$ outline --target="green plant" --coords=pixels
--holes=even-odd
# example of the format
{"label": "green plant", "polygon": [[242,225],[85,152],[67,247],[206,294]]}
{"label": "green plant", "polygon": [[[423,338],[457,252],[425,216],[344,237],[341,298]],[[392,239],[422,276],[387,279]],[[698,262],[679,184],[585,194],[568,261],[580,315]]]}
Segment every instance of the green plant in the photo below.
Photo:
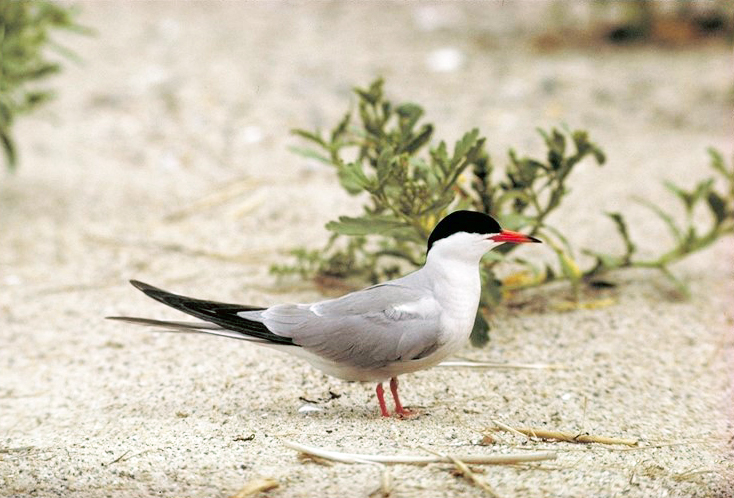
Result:
{"label": "green plant", "polygon": [[[583,273],[583,279],[592,280],[601,274],[615,269],[635,267],[657,269],[670,279],[682,295],[689,295],[688,287],[670,271],[669,266],[691,254],[707,247],[724,236],[734,234],[734,161],[728,167],[720,151],[710,148],[709,153],[712,169],[715,176],[699,181],[692,190],[687,190],[670,182],[664,182],[665,187],[681,201],[685,212],[684,220],[677,220],[658,206],[643,199],[635,200],[649,209],[666,225],[674,240],[674,245],[655,259],[636,259],[637,245],[631,240],[623,214],[616,212],[606,213],[614,222],[625,246],[623,255],[610,255],[586,249],[583,252],[595,258],[595,265]],[[705,205],[710,214],[708,225],[704,225],[697,219],[694,223],[694,212]],[[718,178],[719,189],[715,186]]]}
{"label": "green plant", "polygon": [[[567,181],[574,168],[589,157],[601,166],[606,158],[584,131],[538,130],[548,151],[543,158],[522,157],[510,149],[505,169],[497,172],[485,148],[486,139],[475,129],[462,135],[451,151],[444,140],[430,146],[434,125],[421,122],[423,109],[414,103],[394,104],[385,98],[382,79],[378,79],[365,89],[355,89],[358,99],[356,121],[350,112],[328,133],[293,130],[311,145],[294,151],[333,166],[343,188],[352,195],[364,195],[368,201],[360,217],[341,216],[325,226],[332,234],[324,250],[297,249],[291,252],[296,258],[295,264],[272,266],[272,273],[343,278],[354,277],[376,283],[423,264],[426,240],[436,222],[451,210],[472,209],[492,214],[506,228],[524,231],[542,238],[556,252],[557,266],[541,265],[509,255],[518,246],[506,245],[488,254],[480,265],[483,287],[481,302],[483,308],[500,303],[505,288],[537,285],[553,280],[568,279],[576,291],[582,282],[592,280],[608,270],[634,266],[657,268],[673,279],[667,265],[732,232],[734,172],[727,170],[719,153],[712,152],[714,169],[729,181],[729,191],[723,194],[714,190],[714,179],[703,181],[692,193],[670,186],[686,204],[688,215],[687,226],[682,228],[671,217],[654,206],[649,206],[669,225],[679,244],[655,261],[635,260],[636,246],[630,239],[624,219],[618,212],[609,214],[625,243],[625,254],[617,256],[586,250],[594,259],[594,266],[583,272],[576,263],[573,249],[561,232],[548,223],[548,216],[557,209],[568,192]],[[692,226],[692,211],[705,197],[714,215],[714,226],[702,236]],[[530,277],[513,283],[501,281],[494,272],[495,265],[504,259],[523,266]],[[488,325],[480,310],[471,342],[481,346],[488,338]]]}
{"label": "green plant", "polygon": [[44,50],[46,46],[67,57],[73,57],[73,53],[52,41],[49,34],[52,29],[65,29],[86,33],[90,32],[74,23],[75,10],[52,2],[32,1],[0,0],[0,139],[8,168],[13,169],[18,163],[17,153],[11,131],[15,118],[36,108],[54,96],[52,91],[37,87],[38,81],[60,71],[61,67],[59,63],[48,59]]}

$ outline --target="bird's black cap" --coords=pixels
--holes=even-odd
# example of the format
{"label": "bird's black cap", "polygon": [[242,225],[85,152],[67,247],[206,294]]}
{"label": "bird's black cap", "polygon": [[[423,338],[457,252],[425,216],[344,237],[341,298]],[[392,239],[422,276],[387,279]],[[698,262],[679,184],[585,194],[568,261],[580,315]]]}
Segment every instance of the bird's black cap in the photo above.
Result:
{"label": "bird's black cap", "polygon": [[456,233],[461,232],[487,234],[497,234],[501,232],[501,228],[499,224],[495,219],[488,215],[480,212],[464,210],[460,210],[449,214],[438,223],[429,236],[427,250],[429,251],[434,243],[439,240],[450,236]]}

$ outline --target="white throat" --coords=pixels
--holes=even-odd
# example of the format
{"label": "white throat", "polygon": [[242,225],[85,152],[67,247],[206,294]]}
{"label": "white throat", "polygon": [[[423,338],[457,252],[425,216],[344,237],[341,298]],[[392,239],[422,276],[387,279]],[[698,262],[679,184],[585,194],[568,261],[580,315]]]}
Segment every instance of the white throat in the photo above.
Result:
{"label": "white throat", "polygon": [[435,242],[428,253],[426,263],[422,270],[430,283],[434,295],[441,305],[450,323],[461,329],[460,335],[468,336],[473,325],[480,298],[481,284],[479,268],[480,260],[485,253],[500,244],[480,234],[460,232]]}

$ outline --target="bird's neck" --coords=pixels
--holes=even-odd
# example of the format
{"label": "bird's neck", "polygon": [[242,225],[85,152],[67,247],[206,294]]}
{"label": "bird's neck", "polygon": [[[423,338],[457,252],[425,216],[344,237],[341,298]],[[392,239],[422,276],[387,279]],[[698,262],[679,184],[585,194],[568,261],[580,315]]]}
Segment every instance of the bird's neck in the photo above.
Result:
{"label": "bird's neck", "polygon": [[479,261],[469,261],[457,258],[433,258],[429,256],[424,269],[433,285],[433,291],[439,299],[450,307],[455,309],[456,313],[470,315],[473,319],[478,305],[481,288],[481,284],[479,272]]}

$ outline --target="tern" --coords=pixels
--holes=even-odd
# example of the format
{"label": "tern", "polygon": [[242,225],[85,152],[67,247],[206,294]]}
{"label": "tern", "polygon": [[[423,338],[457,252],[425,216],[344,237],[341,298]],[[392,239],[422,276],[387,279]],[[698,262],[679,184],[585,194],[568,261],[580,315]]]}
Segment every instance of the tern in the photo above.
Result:
{"label": "tern", "polygon": [[398,394],[398,376],[434,366],[463,347],[472,330],[479,304],[481,289],[479,266],[483,254],[505,243],[515,244],[541,241],[533,237],[501,228],[495,219],[481,212],[461,210],[447,215],[435,226],[428,239],[425,265],[408,275],[335,298],[308,304],[280,304],[265,308],[197,299],[171,293],[136,280],[130,281],[134,286],[153,299],[202,320],[198,322],[167,321],[121,316],[107,318],[179,331],[204,333],[243,340],[294,354],[328,375],[349,381],[377,382],[376,393],[382,416],[390,416],[384,397],[383,382],[388,380],[395,406],[395,414],[402,417],[412,414],[401,404]]}

